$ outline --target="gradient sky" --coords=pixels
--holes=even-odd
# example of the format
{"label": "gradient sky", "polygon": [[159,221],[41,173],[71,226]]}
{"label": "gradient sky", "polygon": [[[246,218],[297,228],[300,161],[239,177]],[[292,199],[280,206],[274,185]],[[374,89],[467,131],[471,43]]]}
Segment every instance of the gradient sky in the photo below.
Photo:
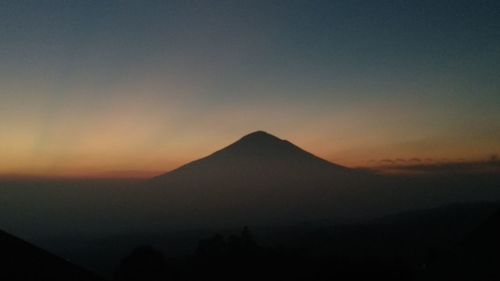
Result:
{"label": "gradient sky", "polygon": [[432,159],[436,160],[481,159],[500,152],[500,1],[427,0],[411,1],[357,1],[351,0],[301,1],[0,1],[0,175],[21,174],[55,176],[142,176],[156,174],[210,153],[255,130],[265,130],[331,161],[349,166],[367,166],[385,159]]}

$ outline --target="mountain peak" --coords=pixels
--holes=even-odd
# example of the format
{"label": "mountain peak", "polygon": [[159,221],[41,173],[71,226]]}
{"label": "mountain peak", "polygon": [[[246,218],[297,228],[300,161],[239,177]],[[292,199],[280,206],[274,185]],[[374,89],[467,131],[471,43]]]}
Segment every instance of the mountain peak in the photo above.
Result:
{"label": "mountain peak", "polygon": [[238,142],[241,141],[261,141],[265,140],[270,141],[281,141],[283,140],[273,135],[261,130],[259,130],[254,132],[253,132],[246,135],[241,138],[240,139]]}
{"label": "mountain peak", "polygon": [[240,154],[254,154],[256,153],[262,155],[263,153],[267,154],[271,157],[281,152],[286,151],[296,150],[298,148],[296,146],[285,140],[277,137],[264,131],[255,131],[244,136],[235,142],[220,151],[235,153]]}

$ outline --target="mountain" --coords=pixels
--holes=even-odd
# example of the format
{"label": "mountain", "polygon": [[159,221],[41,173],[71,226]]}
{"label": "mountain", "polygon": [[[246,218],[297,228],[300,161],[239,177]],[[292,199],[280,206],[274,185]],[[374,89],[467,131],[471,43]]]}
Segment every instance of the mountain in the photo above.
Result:
{"label": "mountain", "polygon": [[[322,159],[298,147],[290,142],[261,131],[257,131],[246,136],[210,155],[192,162],[140,184],[132,190],[120,190],[119,197],[126,198],[126,202],[110,201],[115,206],[119,206],[117,216],[126,217],[128,223],[150,228],[166,226],[173,228],[217,226],[252,224],[282,224],[306,221],[348,221],[370,218],[411,209],[430,208],[462,200],[466,194],[470,199],[475,194],[498,194],[489,191],[497,189],[494,181],[476,186],[477,178],[453,175],[436,177],[428,176],[392,176],[378,175],[362,170],[348,168]],[[475,200],[485,200],[479,197]]]}
{"label": "mountain", "polygon": [[63,259],[49,253],[31,244],[0,230],[0,280],[56,280],[92,281],[101,279],[89,272]]}
{"label": "mountain", "polygon": [[171,222],[178,216],[185,222],[192,218],[214,221],[249,222],[280,221],[292,219],[301,220],[331,218],[332,214],[341,215],[340,209],[346,204],[353,204],[353,200],[347,200],[346,195],[352,196],[353,183],[358,183],[371,176],[367,173],[348,168],[327,161],[307,152],[288,141],[284,140],[262,131],[258,131],[247,135],[230,145],[208,156],[185,165],[148,181],[141,195],[134,197],[134,202],[147,207],[153,217]]}
{"label": "mountain", "polygon": [[286,140],[280,139],[272,135],[262,131],[257,131],[243,137],[234,143],[206,157],[187,164],[173,171],[157,177],[153,180],[158,182],[169,181],[172,177],[187,176],[204,177],[200,180],[209,180],[214,177],[219,176],[224,180],[236,175],[247,178],[252,175],[252,180],[261,180],[270,176],[276,180],[279,177],[292,177],[298,173],[302,176],[308,173],[315,176],[319,173],[332,173],[336,174],[350,172],[348,168],[335,164],[329,162],[303,150]]}

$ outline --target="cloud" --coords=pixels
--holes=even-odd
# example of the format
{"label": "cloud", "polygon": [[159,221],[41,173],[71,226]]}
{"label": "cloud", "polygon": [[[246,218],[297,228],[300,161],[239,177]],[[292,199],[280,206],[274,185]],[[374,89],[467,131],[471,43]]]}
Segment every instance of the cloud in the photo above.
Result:
{"label": "cloud", "polygon": [[458,174],[473,173],[500,173],[500,160],[496,155],[492,155],[488,160],[480,161],[451,161],[444,159],[439,160],[425,159],[425,162],[418,158],[406,160],[406,162],[388,159],[384,159],[379,161],[381,165],[375,169],[382,172],[395,173],[429,174],[447,174],[454,173]]}

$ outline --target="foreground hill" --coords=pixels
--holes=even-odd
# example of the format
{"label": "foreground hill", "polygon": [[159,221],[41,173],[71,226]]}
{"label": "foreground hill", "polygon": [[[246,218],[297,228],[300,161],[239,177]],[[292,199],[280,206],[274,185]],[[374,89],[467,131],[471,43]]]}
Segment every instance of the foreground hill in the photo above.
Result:
{"label": "foreground hill", "polygon": [[49,253],[31,244],[0,230],[0,280],[22,280],[26,281],[35,280],[51,280],[56,281],[61,280],[92,281],[101,280],[94,275],[78,267],[63,259]]}

